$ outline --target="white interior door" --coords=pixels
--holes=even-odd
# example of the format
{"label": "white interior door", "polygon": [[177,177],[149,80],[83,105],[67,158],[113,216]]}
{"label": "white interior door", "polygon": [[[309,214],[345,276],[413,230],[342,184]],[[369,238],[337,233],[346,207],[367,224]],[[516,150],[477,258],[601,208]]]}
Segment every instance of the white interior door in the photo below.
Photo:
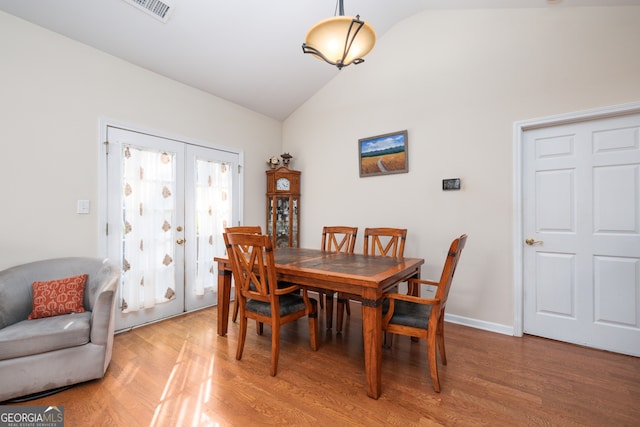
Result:
{"label": "white interior door", "polygon": [[217,300],[217,270],[212,258],[225,254],[222,240],[222,227],[237,223],[239,218],[239,154],[195,145],[149,134],[107,126],[108,151],[106,172],[107,190],[106,216],[108,227],[106,250],[109,258],[122,264],[122,280],[118,292],[116,331],[170,317],[184,312],[215,304]]}
{"label": "white interior door", "polygon": [[632,355],[640,356],[640,113],[623,116],[555,126],[525,131],[523,139],[523,234],[529,244],[523,242],[523,289],[524,293],[523,328],[526,333]]}

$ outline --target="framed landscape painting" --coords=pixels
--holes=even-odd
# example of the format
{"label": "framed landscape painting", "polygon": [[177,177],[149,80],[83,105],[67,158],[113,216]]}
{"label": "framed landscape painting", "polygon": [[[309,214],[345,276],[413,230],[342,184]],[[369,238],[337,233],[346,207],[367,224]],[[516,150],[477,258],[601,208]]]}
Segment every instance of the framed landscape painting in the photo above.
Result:
{"label": "framed landscape painting", "polygon": [[358,144],[360,177],[364,177],[408,172],[408,145],[407,130],[366,138],[359,139]]}

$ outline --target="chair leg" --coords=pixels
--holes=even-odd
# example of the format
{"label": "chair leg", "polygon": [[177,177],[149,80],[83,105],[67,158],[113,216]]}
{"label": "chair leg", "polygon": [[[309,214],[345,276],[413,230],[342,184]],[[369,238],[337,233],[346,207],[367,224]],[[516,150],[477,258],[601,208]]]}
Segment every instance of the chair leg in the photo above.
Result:
{"label": "chair leg", "polygon": [[436,332],[430,330],[428,333],[427,343],[427,347],[429,366],[432,381],[434,390],[439,393],[441,389],[440,388],[437,363],[437,348]]}
{"label": "chair leg", "polygon": [[317,307],[314,300],[312,303],[313,307],[311,311],[308,316],[309,329],[310,333],[310,346],[313,351],[317,351],[319,346],[318,333],[318,312]]}
{"label": "chair leg", "polygon": [[386,331],[383,331],[383,347],[388,349],[392,348],[393,342],[393,336],[395,335]]}
{"label": "chair leg", "polygon": [[236,360],[241,360],[245,343],[247,330],[247,325],[248,319],[245,317],[240,317],[240,328],[236,356]]}
{"label": "chair leg", "polygon": [[344,312],[346,311],[347,315],[350,316],[351,312],[349,301],[350,300],[339,293],[338,294],[336,310],[336,324],[337,322],[336,332],[342,332],[342,328],[344,319]]}
{"label": "chair leg", "polygon": [[[334,310],[334,297],[333,299],[334,292],[329,292],[324,294],[326,301],[326,310],[325,314],[326,320],[326,329],[332,329],[333,314]],[[322,297],[320,297],[320,301],[322,301]],[[322,307],[322,302],[320,306]]]}
{"label": "chair leg", "polygon": [[263,335],[264,326],[263,323],[256,320],[256,332],[259,336]]}
{"label": "chair leg", "polygon": [[345,303],[346,299],[342,297],[338,294],[337,302],[336,307],[336,332],[341,334],[342,330],[343,322],[345,307]]}
{"label": "chair leg", "polygon": [[321,291],[318,291],[318,295],[320,307],[323,308],[324,308],[324,297],[328,298],[328,294],[325,293]]}
{"label": "chair leg", "polygon": [[239,309],[239,302],[237,296],[234,303],[234,308],[232,320],[235,323],[237,320]]}
{"label": "chair leg", "polygon": [[445,365],[447,364],[444,339],[444,314],[442,314],[439,320],[438,325],[437,337],[438,347],[440,351],[440,355],[442,364]]}
{"label": "chair leg", "polygon": [[276,376],[277,372],[279,354],[280,334],[280,324],[274,320],[272,323],[272,344],[271,365],[270,372],[271,376]]}

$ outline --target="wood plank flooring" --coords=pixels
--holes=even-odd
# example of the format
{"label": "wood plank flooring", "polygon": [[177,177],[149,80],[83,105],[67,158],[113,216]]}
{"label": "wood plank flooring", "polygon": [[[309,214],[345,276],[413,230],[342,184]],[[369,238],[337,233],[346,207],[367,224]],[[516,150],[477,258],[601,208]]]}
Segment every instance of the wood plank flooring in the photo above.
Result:
{"label": "wood plank flooring", "polygon": [[317,352],[310,351],[306,319],[283,326],[278,376],[269,376],[270,346],[270,328],[266,326],[263,337],[255,334],[255,324],[250,324],[243,359],[235,361],[238,325],[231,322],[227,338],[216,335],[216,309],[206,309],[116,335],[112,361],[104,379],[81,384],[54,395],[24,403],[20,405],[64,405],[66,426],[258,426],[262,425],[455,426],[640,426],[640,359],[529,336],[517,338],[446,323],[445,330],[448,366],[440,366],[441,394],[433,391],[428,370],[425,343],[398,336],[394,340],[394,347],[383,351],[382,395],[378,401],[366,396],[365,386],[360,308],[352,302],[352,315],[346,319],[344,333],[337,335],[324,329],[324,315],[320,315],[321,347]]}

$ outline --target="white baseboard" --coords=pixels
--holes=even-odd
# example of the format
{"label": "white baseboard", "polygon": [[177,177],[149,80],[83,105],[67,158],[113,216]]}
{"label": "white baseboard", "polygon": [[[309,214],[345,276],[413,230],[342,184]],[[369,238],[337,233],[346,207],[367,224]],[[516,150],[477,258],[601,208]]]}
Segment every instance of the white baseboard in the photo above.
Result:
{"label": "white baseboard", "polygon": [[514,336],[514,327],[490,322],[488,322],[479,320],[451,314],[445,313],[445,321],[461,325],[507,335]]}

